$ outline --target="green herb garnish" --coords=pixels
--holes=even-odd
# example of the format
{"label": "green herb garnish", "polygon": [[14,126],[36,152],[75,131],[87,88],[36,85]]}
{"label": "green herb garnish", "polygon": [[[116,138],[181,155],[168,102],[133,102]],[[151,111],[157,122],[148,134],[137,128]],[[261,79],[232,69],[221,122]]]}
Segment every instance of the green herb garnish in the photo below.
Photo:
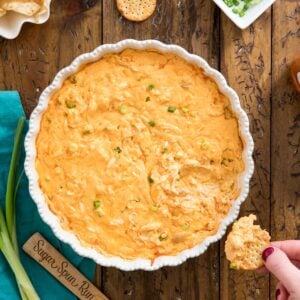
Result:
{"label": "green herb garnish", "polygon": [[223,0],[226,5],[231,8],[232,6],[232,12],[239,15],[241,17],[243,17],[248,9],[252,6],[262,1],[260,0]]}
{"label": "green herb garnish", "polygon": [[147,123],[152,127],[156,126],[155,125],[155,122],[152,120],[151,120]]}
{"label": "green herb garnish", "polygon": [[66,103],[65,103],[67,108],[70,109],[76,108],[76,103],[71,101],[66,101]]}
{"label": "green herb garnish", "polygon": [[165,232],[159,235],[159,239],[160,241],[164,241],[166,238],[167,240],[168,234]]}
{"label": "green herb garnish", "polygon": [[209,148],[209,144],[207,142],[203,141],[201,144],[201,149],[206,150],[210,149]]}
{"label": "green herb garnish", "polygon": [[95,200],[93,203],[94,208],[97,209],[100,207],[101,207],[102,203],[101,200]]}
{"label": "green herb garnish", "polygon": [[148,181],[150,184],[154,183],[154,181],[150,175],[148,177]]}
{"label": "green herb garnish", "polygon": [[128,110],[128,109],[127,105],[123,104],[122,104],[119,109],[120,113],[122,114],[126,114]]}
{"label": "green herb garnish", "polygon": [[176,108],[172,106],[169,106],[167,110],[168,112],[173,113],[176,111]]}
{"label": "green herb garnish", "polygon": [[236,264],[231,262],[229,268],[235,270],[239,269],[238,268],[238,266]]}
{"label": "green herb garnish", "polygon": [[186,231],[187,230],[190,228],[190,224],[189,223],[185,223],[182,225],[182,229]]}
{"label": "green herb garnish", "polygon": [[221,162],[221,166],[222,165],[228,166],[228,163],[233,162],[233,159],[229,158],[223,158]]}
{"label": "green herb garnish", "polygon": [[185,113],[189,112],[189,111],[188,107],[185,106],[180,109]]}
{"label": "green herb garnish", "polygon": [[148,88],[151,92],[155,87],[154,84],[150,84]]}
{"label": "green herb garnish", "polygon": [[151,209],[153,212],[157,212],[159,208],[155,203],[151,208]]}
{"label": "green herb garnish", "polygon": [[165,147],[163,148],[161,153],[164,154],[166,153],[168,149],[166,148],[168,147]]}
{"label": "green herb garnish", "polygon": [[114,151],[119,154],[123,151],[122,150],[118,145],[115,149],[114,147]]}
{"label": "green herb garnish", "polygon": [[148,102],[152,99],[148,96],[147,96],[145,101]]}

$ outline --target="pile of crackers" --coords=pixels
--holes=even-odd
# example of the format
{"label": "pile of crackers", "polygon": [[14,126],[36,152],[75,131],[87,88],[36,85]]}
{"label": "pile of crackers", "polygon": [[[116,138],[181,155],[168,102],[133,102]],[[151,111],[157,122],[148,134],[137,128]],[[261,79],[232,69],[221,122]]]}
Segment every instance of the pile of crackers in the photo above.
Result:
{"label": "pile of crackers", "polygon": [[0,0],[0,17],[4,15],[9,11],[13,11],[26,16],[37,16],[45,12],[46,8],[45,5],[44,0]]}

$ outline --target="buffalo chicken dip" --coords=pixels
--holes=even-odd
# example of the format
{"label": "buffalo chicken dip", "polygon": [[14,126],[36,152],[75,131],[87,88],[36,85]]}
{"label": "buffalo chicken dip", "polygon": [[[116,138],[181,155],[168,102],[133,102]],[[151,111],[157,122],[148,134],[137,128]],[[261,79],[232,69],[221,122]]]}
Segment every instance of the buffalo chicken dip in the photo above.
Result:
{"label": "buffalo chicken dip", "polygon": [[107,256],[117,256],[128,260],[143,258],[152,260],[163,255],[175,255],[202,242],[205,238],[216,234],[221,221],[228,213],[232,203],[239,195],[238,177],[244,168],[242,157],[243,145],[239,135],[238,121],[231,110],[229,100],[221,93],[213,80],[206,76],[200,68],[171,53],[162,53],[152,50],[139,50],[127,49],[120,53],[106,55],[97,61],[84,66],[75,74],[69,77],[49,101],[48,107],[43,115],[39,134],[36,141],[37,154],[36,165],[39,176],[39,183],[50,209],[59,219],[63,228],[75,234],[83,245],[94,249]]}

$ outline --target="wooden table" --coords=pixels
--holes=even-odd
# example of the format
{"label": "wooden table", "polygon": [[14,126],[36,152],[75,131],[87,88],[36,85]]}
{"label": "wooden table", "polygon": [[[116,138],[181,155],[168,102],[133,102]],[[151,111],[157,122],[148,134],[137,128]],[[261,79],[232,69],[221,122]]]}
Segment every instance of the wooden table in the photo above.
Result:
{"label": "wooden table", "polygon": [[[239,30],[215,5],[211,0],[158,0],[158,6],[153,17],[142,23],[131,23],[120,17],[113,0],[84,0],[53,0],[51,7],[51,18],[46,24],[38,26],[26,23],[18,39],[11,41],[0,39],[0,89],[15,89],[20,91],[25,109],[28,116],[36,105],[40,94],[61,68],[69,64],[77,55],[91,50],[100,44],[115,42],[125,38],[147,39],[151,38],[180,45],[192,52],[201,55],[214,67],[220,70],[240,96],[241,102],[251,121],[251,130],[255,143],[255,172],[251,182],[251,191],[247,200],[242,206],[241,215],[252,213],[258,215],[259,223],[271,232],[273,240],[300,238],[300,191],[299,187],[300,165],[300,97],[292,89],[289,77],[289,64],[296,54],[300,54],[300,0],[279,0],[250,27],[243,31]],[[259,275],[252,272],[245,273],[229,270],[228,263],[224,257],[224,240],[215,244],[202,256],[192,259],[177,267],[167,267],[155,272],[124,272],[111,268],[98,267],[95,282],[110,299],[210,299],[259,299],[264,300],[273,298],[275,280],[267,275]]]}

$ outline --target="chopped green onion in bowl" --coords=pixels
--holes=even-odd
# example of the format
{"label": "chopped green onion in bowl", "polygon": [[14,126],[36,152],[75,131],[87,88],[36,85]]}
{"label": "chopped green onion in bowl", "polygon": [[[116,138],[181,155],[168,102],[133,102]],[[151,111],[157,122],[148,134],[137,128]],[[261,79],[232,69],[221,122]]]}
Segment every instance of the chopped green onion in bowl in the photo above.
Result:
{"label": "chopped green onion in bowl", "polygon": [[252,6],[262,1],[263,0],[223,0],[228,7],[232,8],[232,12],[239,15],[241,17],[243,17],[248,9]]}
{"label": "chopped green onion in bowl", "polygon": [[102,204],[101,200],[96,199],[93,203],[94,208],[96,209],[100,208]]}

